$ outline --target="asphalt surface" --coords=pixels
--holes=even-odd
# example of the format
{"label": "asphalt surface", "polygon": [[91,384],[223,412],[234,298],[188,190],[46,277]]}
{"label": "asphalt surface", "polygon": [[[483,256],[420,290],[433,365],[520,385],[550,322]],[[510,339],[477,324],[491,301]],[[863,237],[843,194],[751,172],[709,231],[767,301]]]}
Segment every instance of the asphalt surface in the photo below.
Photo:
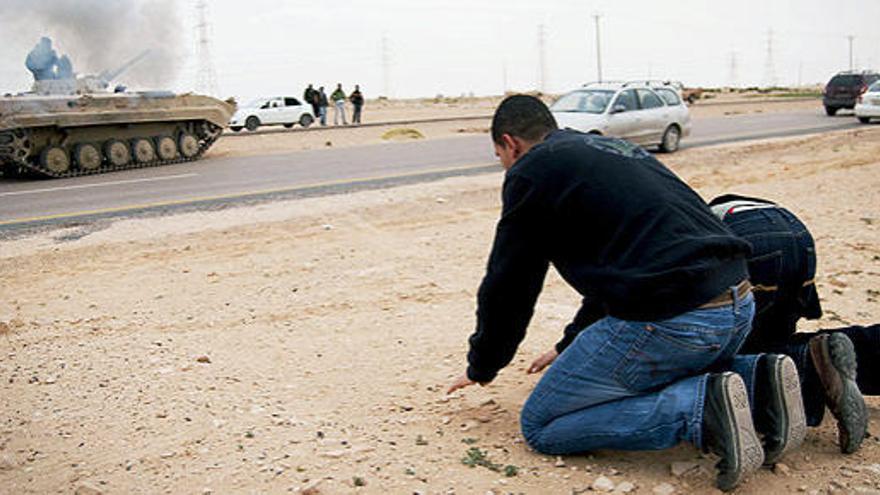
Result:
{"label": "asphalt surface", "polygon": [[[128,171],[97,176],[55,180],[30,180],[0,177],[0,232],[5,233],[133,215],[158,215],[173,211],[219,208],[233,204],[264,202],[279,199],[329,194],[431,180],[458,175],[500,172],[487,135],[414,142],[380,144],[357,147],[293,152],[289,154],[208,159],[192,163]],[[854,117],[848,115],[830,118],[816,110],[786,113],[751,114],[694,120],[692,135],[683,141],[682,147],[695,147],[765,138],[813,134],[860,126]]]}

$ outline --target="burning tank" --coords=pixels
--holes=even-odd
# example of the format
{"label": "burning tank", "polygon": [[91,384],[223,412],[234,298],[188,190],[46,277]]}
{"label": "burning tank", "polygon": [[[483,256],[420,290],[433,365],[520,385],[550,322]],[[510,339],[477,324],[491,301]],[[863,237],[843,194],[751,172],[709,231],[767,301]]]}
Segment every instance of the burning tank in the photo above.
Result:
{"label": "burning tank", "polygon": [[53,178],[69,177],[196,160],[217,140],[235,109],[234,105],[210,97],[191,94],[176,94],[164,91],[127,92],[122,85],[110,90],[110,84],[127,69],[147,56],[147,51],[115,70],[95,75],[77,76],[67,55],[58,56],[48,38],[42,38],[26,58],[26,65],[35,79],[31,92],[10,96],[0,96],[0,168],[12,173],[30,173]]}

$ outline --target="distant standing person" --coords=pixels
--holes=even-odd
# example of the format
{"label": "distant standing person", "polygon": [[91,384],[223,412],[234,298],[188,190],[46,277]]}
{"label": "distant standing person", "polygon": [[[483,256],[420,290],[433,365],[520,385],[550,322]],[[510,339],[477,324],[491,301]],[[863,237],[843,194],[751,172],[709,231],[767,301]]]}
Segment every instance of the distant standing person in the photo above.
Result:
{"label": "distant standing person", "polygon": [[318,116],[320,120],[320,124],[323,126],[326,126],[326,118],[328,103],[328,99],[323,86],[320,86],[316,97],[318,109]]}
{"label": "distant standing person", "polygon": [[345,113],[345,104],[346,96],[342,88],[341,83],[339,83],[335,91],[330,95],[334,103],[334,125],[339,125],[339,117],[341,116],[342,125],[347,125]]}
{"label": "distant standing person", "polygon": [[318,117],[319,115],[319,109],[318,102],[316,98],[318,92],[314,89],[312,84],[309,84],[305,90],[303,95],[303,99],[305,103],[311,105],[313,112],[313,116]]}
{"label": "distant standing person", "polygon": [[355,85],[355,89],[349,97],[349,101],[353,104],[353,109],[352,124],[361,124],[361,113],[364,102],[364,99],[358,85]]}

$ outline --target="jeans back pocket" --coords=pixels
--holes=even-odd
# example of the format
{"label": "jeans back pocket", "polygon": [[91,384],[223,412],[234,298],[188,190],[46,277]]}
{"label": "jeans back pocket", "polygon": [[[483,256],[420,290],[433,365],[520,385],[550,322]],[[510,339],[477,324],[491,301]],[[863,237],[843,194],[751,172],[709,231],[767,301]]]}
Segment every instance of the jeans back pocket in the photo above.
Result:
{"label": "jeans back pocket", "polygon": [[627,354],[614,371],[615,379],[622,385],[633,392],[643,392],[658,388],[685,377],[691,376],[709,368],[720,356],[731,338],[733,331],[733,327],[678,325],[673,322],[641,323],[641,335],[634,343]]}

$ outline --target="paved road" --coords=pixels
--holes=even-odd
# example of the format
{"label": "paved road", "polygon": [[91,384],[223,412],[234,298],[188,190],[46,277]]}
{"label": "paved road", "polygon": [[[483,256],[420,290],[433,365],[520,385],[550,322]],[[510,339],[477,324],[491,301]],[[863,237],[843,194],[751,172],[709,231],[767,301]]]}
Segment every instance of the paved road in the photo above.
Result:
{"label": "paved road", "polygon": [[[76,222],[86,219],[148,213],[161,213],[168,210],[211,208],[233,203],[254,202],[322,194],[429,180],[456,175],[484,173],[498,169],[487,135],[405,143],[381,144],[350,148],[305,151],[279,155],[206,159],[199,162],[123,172],[99,176],[57,180],[29,180],[0,178],[0,230],[9,231],[41,225]],[[695,120],[693,134],[682,144],[691,147],[762,138],[826,132],[860,125],[850,115],[830,119],[816,110],[787,113],[752,114]]]}

